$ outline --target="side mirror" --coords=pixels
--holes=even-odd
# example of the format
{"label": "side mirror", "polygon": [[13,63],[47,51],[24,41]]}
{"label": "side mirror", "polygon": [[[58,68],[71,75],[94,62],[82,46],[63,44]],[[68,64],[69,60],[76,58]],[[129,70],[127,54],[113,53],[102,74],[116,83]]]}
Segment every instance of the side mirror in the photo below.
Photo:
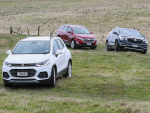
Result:
{"label": "side mirror", "polygon": [[145,38],[147,37],[143,36],[141,36]]}
{"label": "side mirror", "polygon": [[118,36],[118,33],[116,32],[114,32],[112,33]]}
{"label": "side mirror", "polygon": [[56,53],[56,58],[58,55],[63,53],[62,50],[57,50]]}
{"label": "side mirror", "polygon": [[93,34],[93,32],[89,32],[92,34]]}
{"label": "side mirror", "polygon": [[11,52],[11,50],[9,50],[5,53],[9,55]]}
{"label": "side mirror", "polygon": [[71,31],[68,31],[68,33],[71,33]]}

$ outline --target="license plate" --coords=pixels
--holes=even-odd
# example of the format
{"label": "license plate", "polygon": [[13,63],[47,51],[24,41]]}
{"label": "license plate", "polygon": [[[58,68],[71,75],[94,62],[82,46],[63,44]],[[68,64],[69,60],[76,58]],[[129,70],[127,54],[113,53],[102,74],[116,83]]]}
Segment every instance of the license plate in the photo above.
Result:
{"label": "license plate", "polygon": [[132,47],[138,47],[138,45],[132,45]]}
{"label": "license plate", "polygon": [[91,45],[91,43],[87,43],[87,45]]}
{"label": "license plate", "polygon": [[28,76],[28,72],[17,72],[17,76]]}

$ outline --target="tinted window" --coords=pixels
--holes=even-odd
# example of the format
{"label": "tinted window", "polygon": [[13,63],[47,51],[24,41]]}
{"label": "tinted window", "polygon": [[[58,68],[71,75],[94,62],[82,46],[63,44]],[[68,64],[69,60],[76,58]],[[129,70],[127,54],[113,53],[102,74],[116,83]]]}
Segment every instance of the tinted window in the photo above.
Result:
{"label": "tinted window", "polygon": [[58,46],[55,40],[53,42],[53,54],[56,54],[57,49],[58,51]]}
{"label": "tinted window", "polygon": [[56,40],[58,44],[60,50],[64,48],[64,45],[61,40],[57,39],[59,40]]}
{"label": "tinted window", "polygon": [[68,26],[64,26],[63,31],[65,31],[66,33]]}

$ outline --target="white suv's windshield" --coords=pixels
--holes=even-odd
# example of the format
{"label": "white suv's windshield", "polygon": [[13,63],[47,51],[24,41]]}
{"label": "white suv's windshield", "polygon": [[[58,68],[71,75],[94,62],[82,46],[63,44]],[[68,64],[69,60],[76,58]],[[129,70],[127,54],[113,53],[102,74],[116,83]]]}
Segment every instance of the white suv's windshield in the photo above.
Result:
{"label": "white suv's windshield", "polygon": [[50,52],[50,41],[21,41],[16,47],[13,52],[13,54],[46,54]]}
{"label": "white suv's windshield", "polygon": [[77,27],[73,28],[73,32],[77,34],[90,34],[90,32],[85,28],[75,28]]}
{"label": "white suv's windshield", "polygon": [[124,29],[120,29],[120,34],[133,36],[141,37],[141,36],[140,32],[139,32],[135,30],[130,30]]}

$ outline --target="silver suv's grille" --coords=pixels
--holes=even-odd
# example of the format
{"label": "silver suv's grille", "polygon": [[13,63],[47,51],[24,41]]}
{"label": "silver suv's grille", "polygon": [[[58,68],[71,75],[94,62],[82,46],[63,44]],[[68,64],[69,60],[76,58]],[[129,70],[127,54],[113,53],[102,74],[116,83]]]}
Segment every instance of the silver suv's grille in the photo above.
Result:
{"label": "silver suv's grille", "polygon": [[30,64],[11,64],[12,67],[31,67],[37,65],[34,63]]}
{"label": "silver suv's grille", "polygon": [[128,40],[128,42],[132,43],[139,44],[143,43],[143,40],[141,39],[130,38],[126,39]]}
{"label": "silver suv's grille", "polygon": [[88,43],[93,43],[94,41],[94,39],[84,39],[83,37],[83,42]]}

